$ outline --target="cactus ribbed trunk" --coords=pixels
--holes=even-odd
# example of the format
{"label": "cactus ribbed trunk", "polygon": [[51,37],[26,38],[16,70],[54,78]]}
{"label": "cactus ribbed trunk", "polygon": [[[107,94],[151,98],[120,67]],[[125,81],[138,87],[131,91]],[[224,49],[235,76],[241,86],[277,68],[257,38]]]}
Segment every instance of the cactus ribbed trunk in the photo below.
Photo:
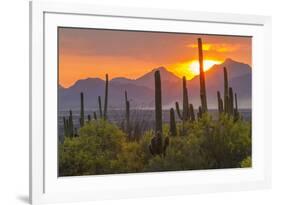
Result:
{"label": "cactus ribbed trunk", "polygon": [[183,113],[182,117],[184,122],[188,120],[189,118],[189,109],[188,94],[186,83],[186,79],[184,75],[183,80]]}
{"label": "cactus ribbed trunk", "polygon": [[126,131],[129,135],[130,131],[130,102],[128,101],[127,92],[126,90],[125,92],[125,97],[126,111]]}
{"label": "cactus ribbed trunk", "polygon": [[228,99],[229,99],[228,95],[229,97],[228,92],[229,92],[228,83],[228,76],[226,67],[224,67],[224,112],[227,113],[229,112],[229,106],[228,106],[229,104]]}
{"label": "cactus ribbed trunk", "polygon": [[87,117],[88,121],[86,122],[90,123],[91,119],[91,115],[88,115]]}
{"label": "cactus ribbed trunk", "polygon": [[234,102],[233,91],[233,90],[230,86],[229,91],[229,98],[228,102],[229,100],[229,104],[228,107],[229,105],[228,111],[229,109],[229,114],[232,115],[234,114],[234,105],[233,100]]}
{"label": "cactus ribbed trunk", "polygon": [[206,112],[208,111],[207,104],[206,88],[205,81],[205,77],[203,61],[203,55],[202,42],[201,38],[198,38],[198,43],[199,59],[200,77],[200,88],[201,104],[202,112]]}
{"label": "cactus ribbed trunk", "polygon": [[218,107],[218,112],[221,114],[223,111],[223,103],[220,92],[218,91],[217,92]]}
{"label": "cactus ribbed trunk", "polygon": [[179,104],[178,102],[175,103],[176,109],[176,113],[177,111],[178,117],[182,120],[183,120],[183,116],[182,116],[180,111]]}
{"label": "cactus ribbed trunk", "polygon": [[200,105],[198,109],[197,117],[199,120],[202,116],[202,107]]}
{"label": "cactus ribbed trunk", "polygon": [[93,112],[94,121],[95,120],[97,120],[97,117],[96,112]]}
{"label": "cactus ribbed trunk", "polygon": [[104,107],[103,116],[106,121],[107,118],[107,114],[108,100],[108,74],[106,74],[105,88],[105,92]]}
{"label": "cactus ribbed trunk", "polygon": [[80,94],[80,127],[83,127],[84,125],[84,95],[82,91]]}
{"label": "cactus ribbed trunk", "polygon": [[171,108],[170,111],[170,132],[171,136],[176,136],[177,134],[176,124],[175,117],[175,113],[173,108]]}
{"label": "cactus ribbed trunk", "polygon": [[101,96],[98,96],[99,109],[100,117],[101,119],[103,115],[102,112],[101,99]]}
{"label": "cactus ribbed trunk", "polygon": [[69,133],[70,137],[73,137],[74,135],[74,126],[73,121],[72,110],[70,110],[69,113]]}
{"label": "cactus ribbed trunk", "polygon": [[160,71],[156,70],[154,75],[155,79],[155,117],[156,125],[155,130],[157,134],[159,132],[162,136],[162,99],[161,86],[161,82]]}
{"label": "cactus ribbed trunk", "polygon": [[236,92],[235,95],[235,103],[234,116],[235,121],[237,121],[240,117],[238,109],[237,96]]}
{"label": "cactus ribbed trunk", "polygon": [[190,103],[189,108],[190,119],[192,122],[195,121],[195,117],[193,105],[191,104]]}

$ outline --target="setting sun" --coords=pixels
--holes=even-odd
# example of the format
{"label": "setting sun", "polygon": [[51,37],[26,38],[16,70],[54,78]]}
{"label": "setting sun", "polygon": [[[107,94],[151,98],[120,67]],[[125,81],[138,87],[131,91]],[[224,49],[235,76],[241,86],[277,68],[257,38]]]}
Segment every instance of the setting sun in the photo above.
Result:
{"label": "setting sun", "polygon": [[[169,70],[175,74],[180,77],[184,76],[189,80],[193,78],[195,77],[193,76],[199,75],[199,63],[197,60],[187,61],[189,62],[180,63],[176,64],[170,67],[168,67]],[[222,62],[217,60],[213,60],[207,59],[208,60],[204,60],[204,71],[206,71],[210,69],[213,65],[217,64],[221,64]]]}
{"label": "setting sun", "polygon": [[[194,61],[189,62],[188,66],[190,70],[194,75],[198,75],[200,71],[199,70],[199,62],[196,60],[192,60]],[[222,62],[215,60],[204,60],[203,64],[204,68],[204,72],[205,71],[209,70],[212,66],[216,64],[220,64]]]}

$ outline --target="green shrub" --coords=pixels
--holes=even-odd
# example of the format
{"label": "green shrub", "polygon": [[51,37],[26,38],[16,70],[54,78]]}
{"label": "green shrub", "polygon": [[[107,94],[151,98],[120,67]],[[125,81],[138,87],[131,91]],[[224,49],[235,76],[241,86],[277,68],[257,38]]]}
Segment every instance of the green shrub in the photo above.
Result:
{"label": "green shrub", "polygon": [[60,145],[59,150],[59,172],[61,176],[69,176],[93,174],[104,174],[112,172],[111,165],[113,160],[117,159],[117,155],[122,151],[122,147],[125,141],[125,134],[116,126],[106,121],[102,120],[95,121],[91,121],[90,123],[86,123],[84,127],[80,129],[79,133],[79,137],[75,138],[66,138],[63,144]]}

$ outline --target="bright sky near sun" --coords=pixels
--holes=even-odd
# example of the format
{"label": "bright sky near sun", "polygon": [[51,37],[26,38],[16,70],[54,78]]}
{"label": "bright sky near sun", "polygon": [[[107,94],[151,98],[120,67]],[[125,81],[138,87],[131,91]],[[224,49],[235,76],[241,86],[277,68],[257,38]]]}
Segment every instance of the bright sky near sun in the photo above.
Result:
{"label": "bright sky near sun", "polygon": [[199,73],[198,59],[197,38],[201,37],[203,42],[204,65],[204,69],[207,70],[215,64],[219,64],[228,58],[251,65],[251,38],[247,37],[208,35],[183,34],[175,33],[143,32],[137,31],[120,31],[89,29],[59,28],[59,84],[65,87],[68,87],[75,83],[77,80],[92,77],[104,78],[106,72],[110,79],[117,77],[123,77],[135,79],[157,67],[163,66],[179,77],[186,76],[189,80]]}

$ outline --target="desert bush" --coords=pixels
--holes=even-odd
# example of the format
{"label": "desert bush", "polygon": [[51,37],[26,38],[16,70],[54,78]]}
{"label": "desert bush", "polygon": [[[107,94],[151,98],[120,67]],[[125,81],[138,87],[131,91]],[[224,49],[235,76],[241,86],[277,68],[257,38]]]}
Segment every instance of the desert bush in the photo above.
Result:
{"label": "desert bush", "polygon": [[111,167],[112,161],[116,159],[118,154],[122,151],[122,147],[125,141],[125,134],[116,126],[106,121],[101,119],[102,120],[97,120],[86,123],[84,127],[79,130],[79,137],[73,138],[66,138],[63,144],[59,145],[59,171],[60,175],[65,176],[69,176],[95,174],[102,174],[111,173],[112,171]]}

